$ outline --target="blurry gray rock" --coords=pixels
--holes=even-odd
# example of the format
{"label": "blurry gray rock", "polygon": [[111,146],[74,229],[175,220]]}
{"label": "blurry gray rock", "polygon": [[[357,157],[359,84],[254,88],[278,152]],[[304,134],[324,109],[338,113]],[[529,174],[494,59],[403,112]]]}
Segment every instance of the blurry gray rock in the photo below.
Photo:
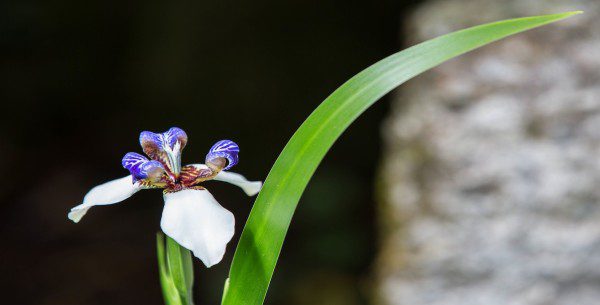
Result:
{"label": "blurry gray rock", "polygon": [[375,304],[404,305],[482,305],[510,305],[514,304],[567,305],[600,304],[600,1],[488,0],[479,1],[446,0],[429,2],[416,10],[407,21],[405,28],[414,43],[467,26],[512,17],[584,9],[585,14],[499,42],[451,61],[401,87],[395,98],[391,115],[382,127],[385,143],[381,174],[379,217],[381,242],[375,270]]}

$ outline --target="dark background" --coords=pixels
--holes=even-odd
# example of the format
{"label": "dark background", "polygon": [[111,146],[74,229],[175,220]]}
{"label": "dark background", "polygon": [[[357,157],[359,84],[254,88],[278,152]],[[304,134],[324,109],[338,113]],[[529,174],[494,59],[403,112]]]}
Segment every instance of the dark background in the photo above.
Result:
{"label": "dark background", "polygon": [[[255,180],[263,180],[287,140],[306,117],[328,94],[358,71],[400,49],[399,24],[414,1],[327,1],[267,1],[121,2],[93,1],[1,2],[0,7],[0,102],[2,106],[0,145],[0,216],[0,290],[3,304],[162,304],[157,272],[155,240],[162,208],[161,191],[145,191],[118,205],[94,208],[78,225],[67,220],[67,211],[79,203],[90,187],[127,174],[119,162],[128,151],[141,152],[137,139],[141,130],[160,132],[177,125],[186,131],[190,139],[183,155],[183,163],[201,162],[213,142],[225,138],[233,139],[241,146],[241,163],[233,170]],[[339,140],[323,162],[302,198],[284,246],[267,300],[267,304],[362,304],[368,300],[370,267],[375,249],[374,191],[379,152],[379,127],[387,106],[385,100],[366,113]],[[237,232],[222,263],[208,270],[196,259],[196,304],[217,304],[239,235],[253,201],[235,187],[217,182],[206,185],[223,206],[233,211],[238,221]]]}

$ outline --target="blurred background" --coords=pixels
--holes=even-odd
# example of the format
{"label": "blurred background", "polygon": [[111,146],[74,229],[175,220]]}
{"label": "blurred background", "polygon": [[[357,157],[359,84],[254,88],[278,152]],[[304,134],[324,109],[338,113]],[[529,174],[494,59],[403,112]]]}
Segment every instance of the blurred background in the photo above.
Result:
{"label": "blurred background", "polygon": [[[335,144],[308,186],[291,225],[267,299],[267,304],[469,304],[552,304],[598,304],[600,297],[600,192],[599,132],[600,124],[600,46],[599,1],[464,1],[341,1],[129,2],[24,1],[0,3],[0,102],[3,107],[0,141],[0,273],[0,291],[6,304],[162,304],[156,264],[155,238],[163,205],[160,190],[141,192],[119,205],[94,209],[76,226],[65,217],[92,186],[128,174],[119,164],[126,151],[142,152],[137,141],[140,130],[160,132],[174,125],[185,129],[190,139],[183,155],[183,163],[201,162],[212,143],[225,138],[235,140],[241,147],[240,163],[234,170],[253,180],[263,180],[289,137],[317,105],[338,86],[360,70],[403,47],[460,28],[505,18],[581,9],[588,11],[578,19],[516,37],[453,61],[417,79],[370,109]],[[237,232],[222,263],[208,270],[196,259],[195,304],[218,304],[236,243],[253,201],[235,187],[214,182],[206,185],[221,204],[237,216]]]}
{"label": "blurred background", "polygon": [[[127,174],[119,162],[127,151],[141,152],[137,139],[141,130],[162,131],[176,125],[186,130],[190,141],[183,154],[183,163],[202,162],[210,146],[219,139],[234,139],[241,147],[240,163],[234,170],[253,180],[263,180],[284,145],[304,119],[330,93],[353,74],[400,48],[399,25],[403,11],[413,3],[409,1],[198,1],[184,2],[28,1],[0,3],[0,92],[3,111],[0,141],[1,195],[0,254],[1,288],[5,304],[162,304],[157,274],[155,243],[163,203],[160,191],[141,192],[122,204],[95,209],[77,226],[66,219],[67,210],[79,203],[90,187]],[[310,184],[293,221],[268,300],[270,304],[303,304],[330,297],[361,304],[366,299],[362,289],[375,249],[373,182],[380,152],[379,126],[387,109],[385,101],[371,110],[341,138]],[[254,199],[246,197],[238,187],[216,183],[206,185],[218,200],[235,214],[239,226],[222,263],[208,270],[197,262],[196,304],[218,304],[234,249]]]}

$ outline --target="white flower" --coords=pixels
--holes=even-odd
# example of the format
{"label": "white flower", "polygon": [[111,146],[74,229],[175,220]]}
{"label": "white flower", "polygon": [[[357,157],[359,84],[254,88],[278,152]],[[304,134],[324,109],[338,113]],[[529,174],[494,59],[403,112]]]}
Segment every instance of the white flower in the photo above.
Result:
{"label": "white flower", "polygon": [[213,180],[228,182],[240,187],[247,195],[252,196],[258,193],[262,185],[260,181],[249,181],[240,174],[225,171],[237,164],[239,149],[236,143],[228,140],[219,141],[212,147],[206,157],[205,164],[196,164],[181,166],[181,152],[187,143],[187,136],[183,130],[175,127],[164,133],[160,134],[145,131],[140,134],[140,143],[148,158],[136,153],[127,153],[122,160],[123,167],[129,170],[131,175],[104,183],[91,189],[84,198],[83,203],[71,209],[67,217],[77,224],[92,206],[115,204],[128,198],[140,190],[150,188],[163,188],[165,204],[160,225],[164,233],[192,252],[209,268],[221,261],[228,243],[234,235],[235,219],[232,213],[220,205],[206,189],[198,184],[204,181]]}

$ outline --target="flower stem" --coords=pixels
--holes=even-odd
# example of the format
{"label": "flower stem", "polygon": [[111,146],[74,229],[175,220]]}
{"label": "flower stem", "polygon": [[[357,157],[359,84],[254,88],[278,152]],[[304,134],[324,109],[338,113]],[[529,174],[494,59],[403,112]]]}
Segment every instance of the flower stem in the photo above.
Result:
{"label": "flower stem", "polygon": [[164,300],[166,305],[193,305],[193,295],[192,291],[193,281],[193,268],[191,254],[189,250],[181,246],[174,240],[167,236],[166,239],[164,233],[160,232],[157,235],[157,252],[159,268],[160,281],[163,293]]}

